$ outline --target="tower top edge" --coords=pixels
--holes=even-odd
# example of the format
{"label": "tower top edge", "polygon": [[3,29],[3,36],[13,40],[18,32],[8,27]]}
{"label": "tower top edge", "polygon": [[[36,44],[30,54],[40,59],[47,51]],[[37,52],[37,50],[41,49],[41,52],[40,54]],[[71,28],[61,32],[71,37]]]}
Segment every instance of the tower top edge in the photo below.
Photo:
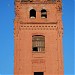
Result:
{"label": "tower top edge", "polygon": [[39,4],[37,3],[42,4],[52,4],[59,3],[60,2],[61,4],[62,0],[15,0],[15,2],[18,2],[26,4]]}

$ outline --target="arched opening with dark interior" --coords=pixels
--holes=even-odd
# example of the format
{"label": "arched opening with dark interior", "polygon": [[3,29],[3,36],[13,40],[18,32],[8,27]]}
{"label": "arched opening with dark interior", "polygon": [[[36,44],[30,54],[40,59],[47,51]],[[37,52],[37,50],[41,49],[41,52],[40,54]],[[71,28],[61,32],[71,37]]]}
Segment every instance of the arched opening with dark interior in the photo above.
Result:
{"label": "arched opening with dark interior", "polygon": [[45,36],[41,35],[33,35],[32,38],[32,51],[35,52],[44,52],[45,50]]}
{"label": "arched opening with dark interior", "polygon": [[36,10],[32,9],[30,11],[30,18],[36,18]]}
{"label": "arched opening with dark interior", "polygon": [[42,9],[41,12],[41,18],[47,18],[47,11],[44,9]]}

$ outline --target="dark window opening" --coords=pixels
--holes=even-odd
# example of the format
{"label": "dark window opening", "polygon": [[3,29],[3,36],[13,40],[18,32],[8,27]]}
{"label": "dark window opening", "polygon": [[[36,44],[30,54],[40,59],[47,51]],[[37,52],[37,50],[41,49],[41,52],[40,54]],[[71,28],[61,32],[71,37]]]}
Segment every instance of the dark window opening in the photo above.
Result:
{"label": "dark window opening", "polygon": [[44,72],[34,72],[34,75],[44,75]]}
{"label": "dark window opening", "polygon": [[33,47],[33,51],[38,51],[38,47]]}
{"label": "dark window opening", "polygon": [[47,11],[44,9],[42,9],[41,12],[41,18],[47,18]]}
{"label": "dark window opening", "polygon": [[44,52],[45,50],[45,36],[41,35],[36,35],[32,36],[32,51],[35,52]]}
{"label": "dark window opening", "polygon": [[21,0],[21,2],[32,2],[32,0]]}
{"label": "dark window opening", "polygon": [[36,11],[33,9],[31,9],[30,12],[30,18],[36,18]]}

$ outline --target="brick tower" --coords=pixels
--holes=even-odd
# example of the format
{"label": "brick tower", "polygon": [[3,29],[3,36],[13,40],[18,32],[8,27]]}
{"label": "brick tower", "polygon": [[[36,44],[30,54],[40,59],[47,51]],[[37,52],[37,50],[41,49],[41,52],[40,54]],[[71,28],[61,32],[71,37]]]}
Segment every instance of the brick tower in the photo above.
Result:
{"label": "brick tower", "polygon": [[62,19],[62,1],[60,0],[15,0],[15,12],[14,29],[14,48],[15,46],[14,54],[14,75],[64,75],[63,68],[63,64],[62,41],[63,32]]}

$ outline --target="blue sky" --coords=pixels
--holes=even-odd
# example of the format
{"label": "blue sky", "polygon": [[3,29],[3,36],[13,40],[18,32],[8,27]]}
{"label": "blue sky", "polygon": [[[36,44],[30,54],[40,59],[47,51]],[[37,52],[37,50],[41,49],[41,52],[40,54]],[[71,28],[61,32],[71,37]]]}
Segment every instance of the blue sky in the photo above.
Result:
{"label": "blue sky", "polygon": [[[0,0],[0,74],[3,75],[13,75],[14,65],[14,33],[13,35],[14,29],[13,31],[14,27],[14,23],[13,25],[14,17],[14,0]],[[63,43],[63,47],[64,61],[64,71],[65,75],[74,75],[74,1],[72,0],[63,0],[63,18],[62,16],[64,29]]]}

